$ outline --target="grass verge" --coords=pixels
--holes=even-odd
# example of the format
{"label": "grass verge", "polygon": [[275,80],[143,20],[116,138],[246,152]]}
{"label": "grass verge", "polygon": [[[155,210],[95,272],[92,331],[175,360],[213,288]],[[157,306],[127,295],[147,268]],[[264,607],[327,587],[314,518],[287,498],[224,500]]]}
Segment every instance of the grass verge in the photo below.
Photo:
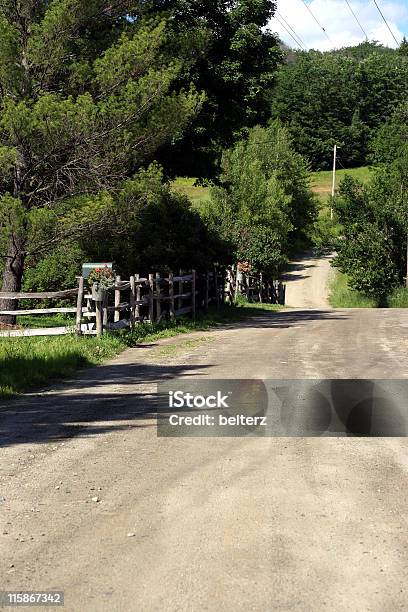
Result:
{"label": "grass verge", "polygon": [[329,303],[335,308],[376,308],[380,307],[393,308],[408,308],[408,287],[398,287],[381,302],[358,292],[352,289],[348,286],[347,275],[336,270],[335,276],[329,286]]}
{"label": "grass verge", "polygon": [[337,271],[329,286],[329,302],[333,308],[374,308],[378,307],[378,303],[372,298],[366,296],[352,289],[348,286],[347,275]]}
{"label": "grass verge", "polygon": [[279,310],[278,306],[242,303],[235,306],[222,308],[219,312],[213,311],[201,316],[194,322],[185,318],[174,322],[151,325],[147,324],[139,325],[133,332],[125,331],[105,335],[101,338],[68,336],[12,338],[0,338],[0,397],[9,397],[40,386],[53,379],[62,378],[70,375],[80,368],[100,364],[127,348],[142,342],[149,342],[195,331],[207,330],[230,321],[238,321],[255,314]]}
{"label": "grass verge", "polygon": [[388,296],[387,301],[387,306],[390,308],[408,308],[408,287],[398,287]]}

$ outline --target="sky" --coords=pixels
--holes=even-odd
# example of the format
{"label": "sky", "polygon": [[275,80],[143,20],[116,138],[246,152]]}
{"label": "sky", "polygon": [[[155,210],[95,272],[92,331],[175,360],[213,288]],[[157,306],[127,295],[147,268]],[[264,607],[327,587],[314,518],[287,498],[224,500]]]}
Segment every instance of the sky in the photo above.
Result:
{"label": "sky", "polygon": [[[276,18],[272,19],[270,27],[273,31],[277,32],[282,40],[290,46],[299,48],[283,26],[293,35],[287,24],[291,27],[307,49],[312,48],[324,51],[335,48],[356,45],[365,40],[365,36],[347,4],[347,0],[305,0],[319,23],[325,29],[326,34],[318,25],[301,0],[277,0],[278,8]],[[396,43],[379,13],[373,0],[349,0],[350,5],[365,32],[370,40],[376,40],[387,46],[396,47]],[[408,0],[377,0],[377,3],[396,39],[400,41],[404,35],[408,36]]]}

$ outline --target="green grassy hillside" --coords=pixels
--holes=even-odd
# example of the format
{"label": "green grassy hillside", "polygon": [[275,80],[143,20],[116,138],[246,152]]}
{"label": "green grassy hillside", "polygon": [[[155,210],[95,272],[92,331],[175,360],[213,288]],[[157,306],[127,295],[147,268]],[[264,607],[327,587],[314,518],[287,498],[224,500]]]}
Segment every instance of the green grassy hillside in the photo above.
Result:
{"label": "green grassy hillside", "polygon": [[[326,202],[328,197],[331,193],[332,187],[332,171],[321,171],[312,173],[312,178],[311,185],[312,189],[322,202]],[[339,169],[336,174],[336,189],[338,188],[342,180],[345,176],[347,174],[363,182],[367,182],[369,178],[369,167],[361,167],[346,170],[344,169]]]}
{"label": "green grassy hillside", "polygon": [[[173,190],[187,195],[193,204],[200,204],[200,202],[207,201],[210,197],[210,187],[195,186],[197,178],[181,177],[175,180],[172,184]],[[327,202],[327,197],[331,194],[332,184],[332,171],[312,172],[311,185],[312,189],[322,202]],[[338,188],[339,184],[346,174],[348,174],[364,182],[368,181],[369,175],[369,167],[361,167],[347,170],[339,169],[336,176],[336,187]]]}
{"label": "green grassy hillside", "polygon": [[208,187],[196,186],[195,184],[197,180],[196,178],[182,177],[178,177],[172,184],[172,189],[177,192],[181,193],[188,196],[188,197],[194,205],[204,201],[208,201],[210,197],[210,188]]}

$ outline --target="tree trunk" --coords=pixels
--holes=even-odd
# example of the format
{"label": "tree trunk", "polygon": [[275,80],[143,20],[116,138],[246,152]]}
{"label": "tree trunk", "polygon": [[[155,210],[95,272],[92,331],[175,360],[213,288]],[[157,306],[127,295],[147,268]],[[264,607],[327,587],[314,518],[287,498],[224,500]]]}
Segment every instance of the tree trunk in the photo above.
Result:
{"label": "tree trunk", "polygon": [[[3,274],[2,292],[19,292],[21,289],[21,285],[24,267],[25,255],[24,246],[25,248],[25,241],[24,237],[14,235],[11,239],[8,251]],[[15,310],[18,306],[17,300],[7,299],[0,299],[0,310]],[[7,325],[14,325],[16,321],[16,317],[12,315],[2,315],[0,318],[0,323]]]}

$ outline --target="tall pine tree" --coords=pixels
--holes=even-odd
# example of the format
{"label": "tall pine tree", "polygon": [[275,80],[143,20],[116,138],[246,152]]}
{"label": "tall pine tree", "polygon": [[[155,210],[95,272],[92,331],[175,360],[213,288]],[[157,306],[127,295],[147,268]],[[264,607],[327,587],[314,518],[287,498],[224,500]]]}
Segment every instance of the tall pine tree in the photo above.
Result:
{"label": "tall pine tree", "polygon": [[[187,82],[184,89],[176,86],[184,72],[183,53],[170,57],[165,49],[168,37],[165,20],[140,20],[140,9],[145,3],[114,0],[0,0],[0,253],[3,263],[3,292],[19,292],[26,259],[32,249],[44,249],[58,241],[59,217],[64,221],[64,232],[92,231],[93,225],[101,223],[110,195],[126,176],[130,175],[162,145],[180,136],[201,105],[201,97]],[[9,299],[1,299],[0,309],[10,309],[15,303]],[[72,201],[79,206],[72,215]],[[2,318],[3,322],[13,323],[13,318]],[[50,233],[43,231],[45,226],[50,226]]]}

